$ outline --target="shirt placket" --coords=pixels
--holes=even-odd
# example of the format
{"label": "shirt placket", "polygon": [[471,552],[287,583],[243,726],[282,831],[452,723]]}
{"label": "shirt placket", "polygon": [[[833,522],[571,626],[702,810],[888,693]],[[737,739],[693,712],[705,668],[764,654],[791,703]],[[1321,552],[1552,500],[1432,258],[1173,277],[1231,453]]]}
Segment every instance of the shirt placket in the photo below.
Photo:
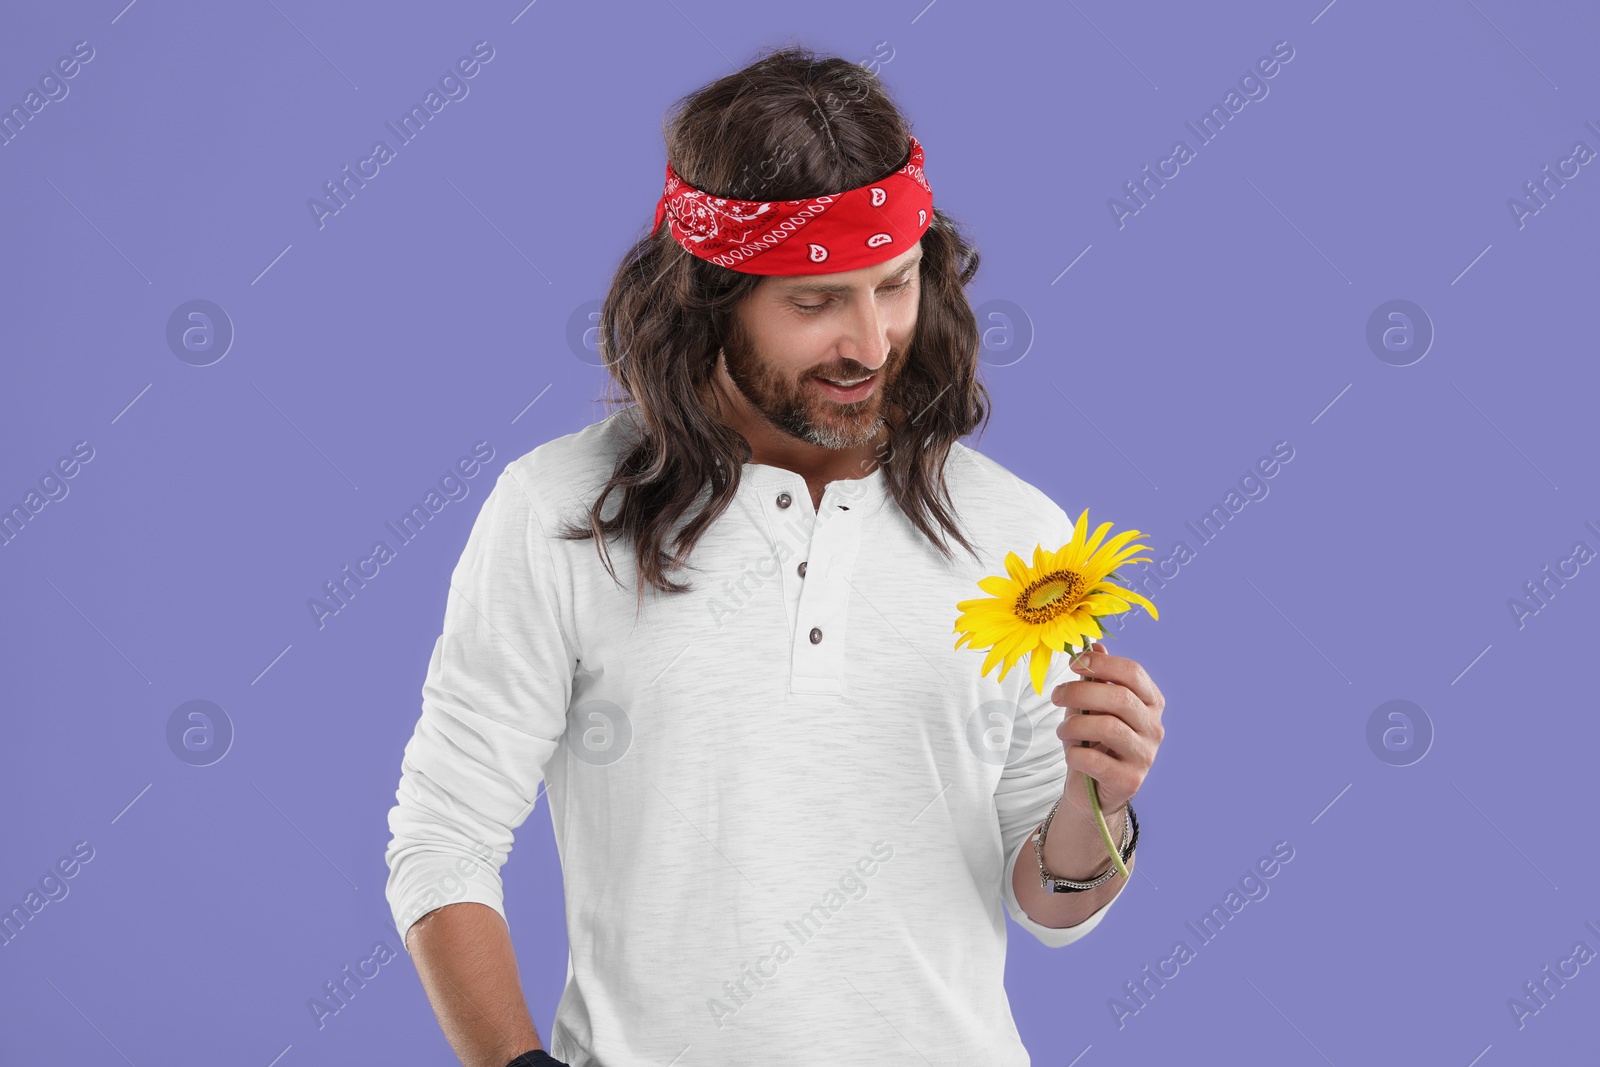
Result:
{"label": "shirt placket", "polygon": [[793,484],[770,487],[765,507],[775,547],[787,545],[791,558],[783,573],[785,599],[791,630],[790,693],[837,695],[843,692],[844,653],[847,646],[851,582],[867,509],[861,506],[862,488],[852,483],[830,483],[816,512],[807,512],[808,492],[802,479],[796,478]]}

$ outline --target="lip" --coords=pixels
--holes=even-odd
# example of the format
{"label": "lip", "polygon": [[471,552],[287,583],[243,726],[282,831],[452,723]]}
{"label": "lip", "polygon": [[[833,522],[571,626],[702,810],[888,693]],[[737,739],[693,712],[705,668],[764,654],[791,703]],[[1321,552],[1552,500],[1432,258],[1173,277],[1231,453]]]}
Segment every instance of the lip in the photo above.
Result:
{"label": "lip", "polygon": [[842,402],[852,402],[864,399],[870,395],[876,386],[878,374],[873,375],[855,387],[848,389],[842,389],[819,378],[813,379],[821,390],[832,399]]}

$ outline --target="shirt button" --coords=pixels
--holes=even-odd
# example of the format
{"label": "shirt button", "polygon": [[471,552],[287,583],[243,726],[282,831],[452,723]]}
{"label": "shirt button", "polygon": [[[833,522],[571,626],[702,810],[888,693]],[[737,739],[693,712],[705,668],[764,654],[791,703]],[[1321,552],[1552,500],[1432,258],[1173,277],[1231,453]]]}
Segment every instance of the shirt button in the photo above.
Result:
{"label": "shirt button", "polygon": [[802,578],[806,577],[807,561],[801,561],[797,568],[798,573]]}
{"label": "shirt button", "polygon": [[791,505],[792,501],[791,495],[786,492],[779,495],[776,499],[777,506],[781,509],[786,509]]}
{"label": "shirt button", "polygon": [[811,628],[810,635],[809,635],[811,643],[818,644],[822,639],[822,631],[818,628]]}

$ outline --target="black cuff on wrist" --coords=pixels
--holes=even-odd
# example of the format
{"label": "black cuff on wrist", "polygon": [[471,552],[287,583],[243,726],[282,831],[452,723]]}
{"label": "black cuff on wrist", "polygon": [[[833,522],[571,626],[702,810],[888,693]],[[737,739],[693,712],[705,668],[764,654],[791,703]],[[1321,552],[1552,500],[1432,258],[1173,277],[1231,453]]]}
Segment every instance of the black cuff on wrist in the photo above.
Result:
{"label": "black cuff on wrist", "polygon": [[567,1067],[569,1066],[551,1056],[548,1052],[542,1049],[536,1049],[524,1053],[518,1056],[505,1066],[508,1067]]}

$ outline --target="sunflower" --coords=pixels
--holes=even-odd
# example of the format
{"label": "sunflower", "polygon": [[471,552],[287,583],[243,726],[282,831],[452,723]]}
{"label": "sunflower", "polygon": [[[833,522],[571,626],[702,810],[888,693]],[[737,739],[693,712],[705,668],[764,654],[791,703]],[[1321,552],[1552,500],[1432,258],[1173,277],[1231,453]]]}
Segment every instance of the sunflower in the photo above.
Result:
{"label": "sunflower", "polygon": [[1127,543],[1143,534],[1129,529],[1101,543],[1113,524],[1104,522],[1087,541],[1087,508],[1077,519],[1071,540],[1057,551],[1047,552],[1036,544],[1031,567],[1012,551],[1005,558],[1006,576],[990,575],[977,583],[990,597],[958,602],[960,614],[953,631],[961,634],[954,648],[990,649],[980,671],[985,676],[999,661],[1001,681],[1023,655],[1028,655],[1031,680],[1036,693],[1042,694],[1052,653],[1104,637],[1096,618],[1129,610],[1133,603],[1142,606],[1154,619],[1159,617],[1153,605],[1142,595],[1114,584],[1108,578],[1122,579],[1113,571],[1124,563],[1149,561],[1133,554],[1149,546]]}

